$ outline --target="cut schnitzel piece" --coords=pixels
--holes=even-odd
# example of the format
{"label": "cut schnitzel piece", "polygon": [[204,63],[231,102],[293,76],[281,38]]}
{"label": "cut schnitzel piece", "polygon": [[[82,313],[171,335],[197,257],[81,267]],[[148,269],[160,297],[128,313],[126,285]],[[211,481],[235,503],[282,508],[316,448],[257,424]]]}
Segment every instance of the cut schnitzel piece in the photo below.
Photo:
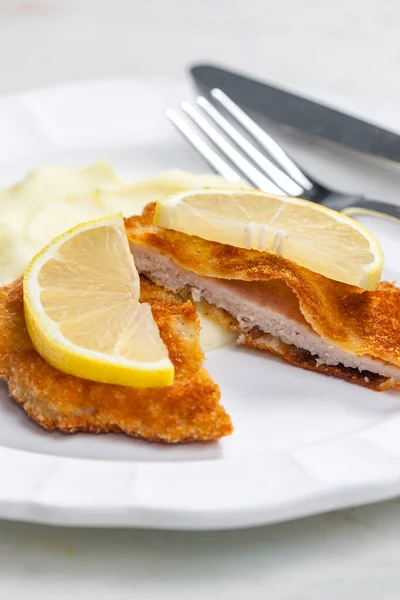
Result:
{"label": "cut schnitzel piece", "polygon": [[196,301],[202,300],[210,304],[210,314],[239,332],[239,343],[272,351],[291,363],[304,368],[334,375],[373,389],[400,387],[400,289],[389,283],[382,283],[375,292],[363,292],[358,288],[334,281],[272,254],[251,250],[241,249],[158,227],[153,224],[154,205],[148,205],[142,216],[126,220],[126,228],[137,268],[157,283],[172,291],[191,296]]}
{"label": "cut schnitzel piece", "polygon": [[10,396],[19,403],[34,421],[48,430],[58,430],[69,433],[80,431],[97,433],[110,432],[122,433],[152,441],[171,443],[216,440],[232,432],[231,420],[219,402],[220,390],[203,367],[204,355],[199,344],[200,325],[192,302],[183,302],[173,294],[162,290],[141,276],[141,301],[149,302],[154,317],[175,368],[175,379],[172,385],[159,388],[133,388],[94,382],[65,374],[49,365],[33,347],[25,325],[22,284],[21,280],[0,289],[0,377],[8,382]]}

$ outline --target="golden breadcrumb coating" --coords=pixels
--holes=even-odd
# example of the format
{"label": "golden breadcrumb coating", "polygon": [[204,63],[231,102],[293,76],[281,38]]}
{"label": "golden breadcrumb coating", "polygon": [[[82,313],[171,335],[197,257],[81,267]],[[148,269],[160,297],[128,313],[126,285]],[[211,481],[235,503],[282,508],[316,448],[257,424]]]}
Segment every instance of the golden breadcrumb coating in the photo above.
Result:
{"label": "golden breadcrumb coating", "polygon": [[[364,291],[358,288],[326,278],[286,259],[270,253],[244,249],[205,240],[178,232],[161,228],[153,224],[155,204],[149,204],[144,210],[143,215],[124,220],[130,241],[167,255],[177,266],[203,276],[219,278],[269,282],[284,303],[290,306],[296,317],[306,321],[313,330],[336,346],[354,355],[374,357],[393,365],[400,366],[400,289],[391,283],[382,282],[376,291]],[[254,331],[241,336],[241,343],[255,347],[261,347],[278,354],[288,362],[304,368],[337,376],[374,389],[384,389],[398,386],[396,380],[340,366],[330,366],[317,363],[314,357],[306,351],[273,339],[268,342],[268,336]],[[238,331],[237,322],[232,316],[210,307],[210,314]]]}
{"label": "golden breadcrumb coating", "polygon": [[0,289],[0,377],[7,381],[10,395],[36,423],[49,430],[58,430],[69,433],[80,431],[97,433],[110,432],[123,433],[148,440],[170,443],[216,440],[232,432],[231,420],[219,402],[220,390],[203,367],[204,356],[199,344],[200,325],[192,302],[183,303],[173,294],[166,292],[141,277],[141,299],[150,303],[154,317],[175,368],[175,380],[173,385],[161,388],[134,388],[93,382],[60,372],[48,364],[34,349],[25,326],[22,281],[18,280],[13,284]]}

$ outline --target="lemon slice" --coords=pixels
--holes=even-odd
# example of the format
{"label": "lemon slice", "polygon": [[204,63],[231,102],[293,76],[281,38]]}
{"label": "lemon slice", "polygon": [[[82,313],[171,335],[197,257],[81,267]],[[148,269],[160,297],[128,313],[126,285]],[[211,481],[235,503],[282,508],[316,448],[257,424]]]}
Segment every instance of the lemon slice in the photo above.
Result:
{"label": "lemon slice", "polygon": [[305,200],[271,195],[258,191],[209,189],[180,193],[157,202],[154,222],[164,228],[171,229],[208,240],[243,248],[269,252],[281,256],[328,278],[370,290],[377,289],[383,265],[383,255],[378,242],[372,234],[358,222],[338,212]]}
{"label": "lemon slice", "polygon": [[61,371],[89,380],[135,387],[156,387],[172,384],[174,375],[174,369],[153,317],[149,303],[139,303],[140,289],[139,277],[128,245],[122,215],[117,215],[82,224],[57,237],[32,259],[25,273],[23,282],[25,315],[27,326],[33,345],[46,361]]}

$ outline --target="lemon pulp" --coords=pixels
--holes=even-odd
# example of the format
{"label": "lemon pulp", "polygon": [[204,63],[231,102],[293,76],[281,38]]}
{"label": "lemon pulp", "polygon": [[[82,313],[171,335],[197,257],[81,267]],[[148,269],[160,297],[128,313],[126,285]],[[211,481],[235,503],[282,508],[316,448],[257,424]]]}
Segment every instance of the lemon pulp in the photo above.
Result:
{"label": "lemon pulp", "polygon": [[170,385],[173,381],[174,369],[148,304],[139,302],[140,282],[125,233],[122,215],[117,215],[82,224],[57,237],[32,259],[24,275],[24,304],[27,327],[34,346],[47,362],[62,371],[83,378],[101,382],[140,387]]}
{"label": "lemon pulp", "polygon": [[379,283],[383,264],[383,255],[378,242],[372,234],[358,222],[338,212],[305,200],[281,196],[275,196],[258,191],[209,189],[176,194],[157,202],[154,222],[158,225],[208,240],[243,248],[270,252],[332,279],[370,290],[376,289]]}

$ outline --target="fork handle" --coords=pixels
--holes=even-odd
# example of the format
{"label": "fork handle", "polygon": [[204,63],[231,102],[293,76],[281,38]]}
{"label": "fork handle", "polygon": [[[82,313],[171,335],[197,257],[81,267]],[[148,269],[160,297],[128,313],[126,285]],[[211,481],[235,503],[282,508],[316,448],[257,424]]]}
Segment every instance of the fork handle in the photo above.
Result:
{"label": "fork handle", "polygon": [[398,221],[400,220],[400,206],[395,205],[390,203],[367,199],[361,196],[345,196],[337,194],[339,195],[330,195],[322,204],[328,207],[341,212],[349,216],[354,217],[361,215],[368,215]]}

